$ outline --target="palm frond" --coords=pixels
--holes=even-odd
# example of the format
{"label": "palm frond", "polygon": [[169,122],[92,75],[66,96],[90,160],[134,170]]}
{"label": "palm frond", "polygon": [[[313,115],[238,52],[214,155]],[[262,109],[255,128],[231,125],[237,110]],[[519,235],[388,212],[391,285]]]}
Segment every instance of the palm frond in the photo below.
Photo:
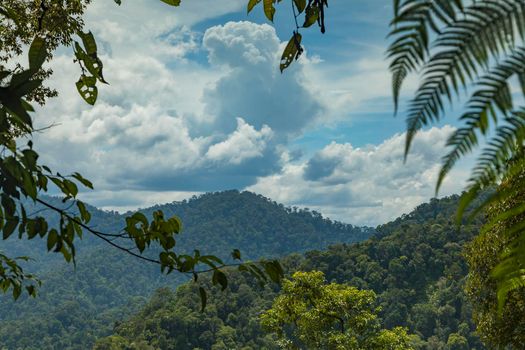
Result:
{"label": "palm frond", "polygon": [[[518,178],[522,175],[525,168],[525,158],[523,158],[523,146],[525,138],[525,108],[512,113],[512,116],[506,119],[509,124],[501,126],[497,129],[496,134],[485,148],[474,167],[467,192],[462,197],[458,209],[458,222],[460,222],[465,210],[481,192],[497,184],[504,179],[514,178]],[[525,183],[521,182],[517,182],[511,187],[500,187],[471,213],[470,218],[476,215],[481,211],[496,203],[506,201],[517,193],[525,193]]]}
{"label": "palm frond", "polygon": [[439,34],[434,43],[435,52],[424,65],[422,83],[417,90],[408,110],[407,121],[407,134],[405,154],[409,151],[413,138],[420,128],[440,119],[444,111],[444,95],[451,102],[452,91],[458,96],[460,87],[467,88],[482,72],[487,70],[491,59],[498,59],[500,55],[509,51],[514,45],[512,40],[517,26],[525,21],[525,2],[510,0],[493,1],[486,0],[475,2],[463,10],[463,15],[448,26]]}
{"label": "palm frond", "polygon": [[407,115],[406,158],[414,137],[421,128],[440,120],[448,106],[455,106],[454,97],[461,98],[461,91],[466,91],[469,95],[464,111],[459,119],[465,124],[454,132],[447,142],[449,149],[443,160],[436,187],[437,192],[446,176],[459,160],[479,146],[479,137],[489,138],[473,169],[466,191],[462,196],[458,208],[458,223],[462,223],[466,209],[476,203],[468,215],[470,220],[482,211],[486,211],[490,219],[480,233],[485,234],[493,230],[503,234],[505,248],[497,266],[492,272],[492,277],[496,279],[498,288],[498,303],[501,311],[509,292],[525,287],[525,206],[523,202],[525,191],[525,105],[515,106],[511,82],[514,77],[518,78],[522,97],[525,97],[525,0],[394,0],[394,18],[390,35],[393,41],[386,53],[391,61],[390,66],[395,107],[397,112],[401,88],[408,75],[416,72],[421,74],[421,83],[409,104]]}
{"label": "palm frond", "polygon": [[480,184],[485,185],[497,183],[501,178],[508,161],[515,153],[517,148],[522,147],[525,139],[525,108],[515,112],[505,120],[507,124],[498,127],[495,134],[483,150],[473,170],[472,175],[469,180],[469,184]]}
{"label": "palm frond", "polygon": [[516,75],[520,77],[521,85],[525,96],[525,64],[525,47],[519,47],[505,60],[498,64],[476,83],[476,90],[472,95],[466,106],[464,114],[459,119],[465,122],[465,126],[457,129],[447,141],[447,146],[453,147],[443,159],[443,164],[440,171],[436,187],[436,193],[437,193],[444,179],[449,172],[460,158],[470,153],[478,144],[478,133],[486,135],[489,128],[489,115],[496,122],[498,118],[497,110],[505,116],[513,107],[513,103],[509,85],[509,79]]}
{"label": "palm frond", "polygon": [[462,0],[448,1],[450,0],[394,0],[394,13],[395,17],[391,24],[392,29],[389,35],[394,38],[388,49],[387,56],[391,59],[390,70],[392,74],[392,85],[395,109],[397,113],[399,102],[399,95],[404,81],[408,74],[419,69],[424,62],[429,52],[429,43],[431,34],[440,32],[439,28],[441,23],[448,24],[456,18],[457,11],[463,8]]}
{"label": "palm frond", "polygon": [[[503,179],[497,190],[471,212],[470,218],[482,210],[489,209],[491,218],[482,228],[480,235],[486,234],[492,231],[498,231],[502,233],[501,237],[505,242],[504,249],[500,255],[498,264],[491,270],[491,276],[497,282],[497,299],[499,314],[501,315],[509,293],[525,287],[525,203],[523,203],[523,195],[525,191],[525,160],[522,146],[515,153],[505,170],[501,171]],[[482,182],[476,182],[461,199],[458,214],[458,219],[462,216],[465,209],[479,193],[483,186]]]}

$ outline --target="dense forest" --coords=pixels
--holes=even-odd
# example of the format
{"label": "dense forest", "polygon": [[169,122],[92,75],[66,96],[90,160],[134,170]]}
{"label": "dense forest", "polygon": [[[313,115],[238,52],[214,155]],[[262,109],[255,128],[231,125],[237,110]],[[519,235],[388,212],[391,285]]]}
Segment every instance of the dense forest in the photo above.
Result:
{"label": "dense forest", "polygon": [[[91,347],[97,338],[112,333],[114,321],[123,319],[140,308],[155,289],[165,286],[175,287],[188,279],[177,275],[161,276],[158,266],[146,264],[112,248],[87,235],[78,247],[76,268],[63,262],[60,255],[48,253],[39,240],[23,241],[16,239],[3,241],[1,248],[18,255],[28,255],[35,259],[27,264],[27,270],[37,272],[43,283],[37,298],[23,297],[14,303],[8,294],[0,297],[0,344],[8,349],[85,349]],[[207,253],[223,256],[233,248],[239,248],[245,258],[274,257],[315,249],[322,249],[337,242],[349,243],[364,240],[376,232],[373,228],[357,227],[323,218],[320,213],[303,209],[289,208],[271,201],[267,198],[249,192],[227,191],[218,193],[210,193],[185,201],[144,209],[144,213],[148,214],[161,208],[167,215],[179,214],[185,226],[178,242],[177,250],[184,251],[195,248]],[[124,216],[114,212],[106,212],[90,207],[93,216],[91,225],[107,232],[117,232],[122,228]],[[58,223],[57,217],[49,216],[50,225]],[[47,198],[55,205],[61,205],[59,199]],[[35,211],[42,209],[37,207],[27,207]]]}
{"label": "dense forest", "polygon": [[[471,317],[471,309],[465,298],[463,286],[467,268],[462,255],[464,245],[478,233],[481,222],[464,223],[459,230],[454,221],[458,195],[421,205],[411,213],[379,227],[377,236],[358,244],[336,244],[327,249],[289,255],[282,260],[288,274],[297,271],[319,270],[324,272],[328,280],[352,285],[362,289],[371,289],[377,292],[383,326],[390,328],[397,326],[406,326],[413,335],[412,340],[415,349],[484,349],[475,333]],[[249,276],[235,274],[227,291],[214,293],[204,313],[200,313],[200,300],[194,286],[190,283],[180,287],[175,291],[168,288],[158,289],[151,299],[137,314],[123,322],[117,323],[114,334],[97,342],[96,349],[116,349],[128,347],[135,349],[277,349],[275,341],[260,328],[259,314],[270,307],[279,287],[275,285],[260,286]]]}
{"label": "dense forest", "polygon": [[[110,7],[96,7],[91,0],[63,1],[8,0],[0,2],[0,288],[0,349],[275,349],[337,349],[398,350],[429,349],[452,350],[484,348],[521,349],[525,341],[525,208],[523,204],[525,183],[525,1],[393,0],[391,5],[360,2],[368,7],[328,9],[328,0],[291,0],[287,25],[282,26],[282,0],[251,0],[218,5],[210,0],[188,9],[178,0],[148,2],[106,1],[122,12],[114,16]],[[345,196],[344,207],[384,202],[386,192],[398,192],[394,197],[428,196],[428,181],[437,170],[436,195],[442,186],[465,195],[433,200],[394,221],[373,229],[334,222],[309,209],[287,208],[261,196],[235,191],[208,194],[185,201],[128,213],[102,212],[81,202],[83,190],[96,188],[76,168],[111,193],[142,190],[158,194],[164,190],[204,191],[223,187],[281,189],[283,180],[298,195],[294,203],[331,204]],[[405,129],[404,161],[416,150],[425,151],[411,159],[421,168],[388,166],[401,158],[398,136]],[[407,123],[402,129],[381,119],[371,122],[356,115],[388,115],[404,114]],[[301,40],[309,28],[335,35],[327,42]],[[382,74],[386,60],[391,74],[391,103],[386,103]],[[473,154],[478,155],[467,181],[458,165]],[[454,217],[465,219],[465,209],[483,216],[457,226]],[[419,81],[407,100],[403,89],[415,74]],[[440,132],[417,140],[417,134],[438,123]],[[76,89],[81,99],[94,109],[79,106],[67,92]],[[305,44],[310,50],[304,64],[289,66],[305,54]],[[188,228],[181,237],[182,223],[170,214],[178,214]],[[63,124],[63,131],[36,135]],[[252,14],[250,22],[239,21],[240,13]],[[286,44],[282,42],[283,29],[292,35]],[[366,157],[352,157],[352,152],[365,150]],[[268,278],[282,285],[258,284]],[[79,65],[72,71],[63,59]],[[98,89],[111,82],[112,92]],[[48,105],[59,93],[66,97]],[[47,197],[52,192],[64,200]]]}

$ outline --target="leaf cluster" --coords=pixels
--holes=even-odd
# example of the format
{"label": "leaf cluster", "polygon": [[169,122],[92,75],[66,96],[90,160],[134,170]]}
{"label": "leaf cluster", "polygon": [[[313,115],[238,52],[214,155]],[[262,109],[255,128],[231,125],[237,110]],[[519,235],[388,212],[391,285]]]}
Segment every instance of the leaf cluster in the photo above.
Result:
{"label": "leaf cluster", "polygon": [[[326,29],[325,22],[325,11],[328,6],[328,0],[289,0],[291,4],[293,14],[296,28],[293,33],[282,54],[280,62],[280,71],[282,72],[289,67],[292,62],[300,57],[304,50],[301,45],[302,35],[298,32],[303,28],[308,28],[317,23],[320,29],[321,33],[325,33]],[[282,0],[249,0],[247,6],[248,15],[258,4],[262,3],[263,10],[266,17],[269,21],[273,22],[276,11],[275,5],[284,1]],[[298,25],[301,19],[303,20],[303,25]]]}

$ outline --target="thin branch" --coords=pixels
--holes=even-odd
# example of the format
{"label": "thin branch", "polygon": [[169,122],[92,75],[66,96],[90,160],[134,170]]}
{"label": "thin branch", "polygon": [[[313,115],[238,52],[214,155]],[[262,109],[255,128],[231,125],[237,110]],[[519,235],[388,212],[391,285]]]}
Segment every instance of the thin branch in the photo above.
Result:
{"label": "thin branch", "polygon": [[33,133],[35,132],[42,133],[42,132],[57,126],[59,126],[62,124],[60,123],[53,123],[49,125],[38,129],[33,129]]}
{"label": "thin branch", "polygon": [[42,212],[44,212],[52,209],[46,208],[42,208],[40,209],[35,211],[27,215],[28,218],[30,218]]}
{"label": "thin branch", "polygon": [[296,29],[297,34],[299,31],[299,25],[297,19],[299,15],[297,13],[295,6],[294,1],[291,1],[292,9],[294,17],[294,18]]}
{"label": "thin branch", "polygon": [[71,216],[66,213],[61,209],[54,206],[36,197],[36,202],[37,202],[63,215],[80,226],[84,229],[106,242],[112,246],[133,256],[142,260],[161,265],[161,262],[158,260],[149,258],[138,254],[115,243],[110,239],[107,238],[107,236],[114,237],[117,235],[113,234],[109,234],[97,231],[86,225],[77,219]]}
{"label": "thin branch", "polygon": [[[120,234],[111,234],[98,231],[93,229],[67,213],[63,210],[48,203],[36,197],[36,202],[41,204],[52,210],[53,210],[66,217],[97,237],[101,239],[109,244],[114,247],[124,252],[142,260],[160,265],[162,265],[160,261],[155,259],[149,258],[136,253],[131,250],[136,248],[129,248],[123,247],[113,242],[122,235]],[[179,272],[185,274],[202,274],[221,269],[226,268],[233,267],[237,267],[243,265],[243,263],[233,263],[231,264],[224,264],[212,268],[201,270],[185,271],[181,271],[180,268],[174,268]],[[114,237],[112,238],[106,238],[108,237]]]}

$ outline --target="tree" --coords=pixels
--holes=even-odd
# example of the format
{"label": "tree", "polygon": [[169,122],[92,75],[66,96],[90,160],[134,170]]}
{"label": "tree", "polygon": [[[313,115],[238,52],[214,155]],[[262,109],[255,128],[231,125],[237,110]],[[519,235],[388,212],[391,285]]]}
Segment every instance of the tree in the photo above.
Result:
{"label": "tree", "polygon": [[[522,204],[525,196],[523,192],[514,192],[509,197],[494,204],[489,208],[488,221],[499,220],[498,224],[489,226],[467,247],[466,256],[469,268],[466,290],[467,294],[473,305],[473,317],[477,325],[477,330],[484,342],[492,347],[505,347],[510,346],[518,348],[522,347],[525,342],[525,336],[522,330],[525,326],[525,295],[522,290],[517,290],[511,287],[504,305],[498,305],[496,296],[498,292],[497,281],[491,275],[491,271],[498,265],[501,256],[512,254],[512,242],[518,240],[522,244],[520,239],[515,236],[520,234],[511,228],[519,221],[523,221],[525,217],[523,214],[512,218],[506,215],[509,209]],[[504,180],[500,186],[500,193],[516,188],[522,188],[525,177],[525,172],[520,175]],[[515,269],[513,265],[500,264],[498,268]]]}
{"label": "tree", "polygon": [[375,295],[373,291],[363,290],[335,283],[326,284],[323,273],[319,271],[293,273],[292,280],[284,280],[281,292],[274,301],[271,309],[261,314],[261,322],[264,328],[277,336],[278,344],[284,349],[392,349],[400,350],[413,348],[409,345],[409,337],[405,329],[398,327],[391,330],[381,329],[379,324],[377,315],[378,309],[374,307]]}
{"label": "tree", "polygon": [[[18,239],[33,239],[37,237],[46,240],[48,250],[62,254],[66,261],[75,263],[75,238],[81,238],[84,232],[89,232],[111,246],[146,262],[158,264],[165,273],[177,272],[192,275],[197,282],[199,274],[210,272],[212,282],[226,288],[228,281],[223,269],[231,264],[261,279],[269,278],[278,283],[283,272],[277,261],[267,261],[227,264],[215,256],[202,254],[196,250],[193,254],[175,253],[176,237],[182,230],[182,222],[176,217],[165,218],[161,211],[154,212],[151,221],[138,211],[126,218],[126,226],[119,232],[113,233],[101,232],[88,226],[91,216],[84,203],[77,199],[79,185],[92,189],[93,185],[78,172],[66,176],[55,172],[39,162],[39,155],[35,149],[31,137],[34,130],[31,114],[34,110],[30,102],[45,104],[46,99],[55,96],[56,92],[42,86],[43,81],[53,73],[49,70],[42,69],[42,65],[53,58],[53,51],[60,45],[73,46],[76,61],[80,65],[81,75],[75,85],[82,98],[91,105],[95,103],[98,95],[97,82],[106,83],[103,76],[103,64],[97,55],[97,45],[92,33],[83,31],[82,15],[90,0],[61,1],[46,1],[16,0],[0,4],[0,111],[0,227],[4,241],[18,231]],[[19,264],[19,260],[29,260],[25,257],[12,258],[0,252],[0,290],[6,292],[11,291],[16,300],[24,290],[32,296],[36,296],[36,289],[40,283],[33,275],[25,273]],[[58,215],[60,223],[58,228],[51,227],[44,217],[27,212],[24,200],[29,200]],[[50,186],[56,187],[63,196],[64,207],[58,207],[42,199],[41,194],[47,192]],[[29,45],[28,57],[29,69],[15,63],[20,59],[23,45]],[[206,304],[206,289],[199,287],[203,309]],[[241,260],[241,254],[236,248],[231,254],[233,260]],[[180,0],[161,0],[170,5],[178,7]],[[151,257],[151,250],[160,251],[157,258]],[[29,140],[26,145],[21,144],[24,138]]]}

